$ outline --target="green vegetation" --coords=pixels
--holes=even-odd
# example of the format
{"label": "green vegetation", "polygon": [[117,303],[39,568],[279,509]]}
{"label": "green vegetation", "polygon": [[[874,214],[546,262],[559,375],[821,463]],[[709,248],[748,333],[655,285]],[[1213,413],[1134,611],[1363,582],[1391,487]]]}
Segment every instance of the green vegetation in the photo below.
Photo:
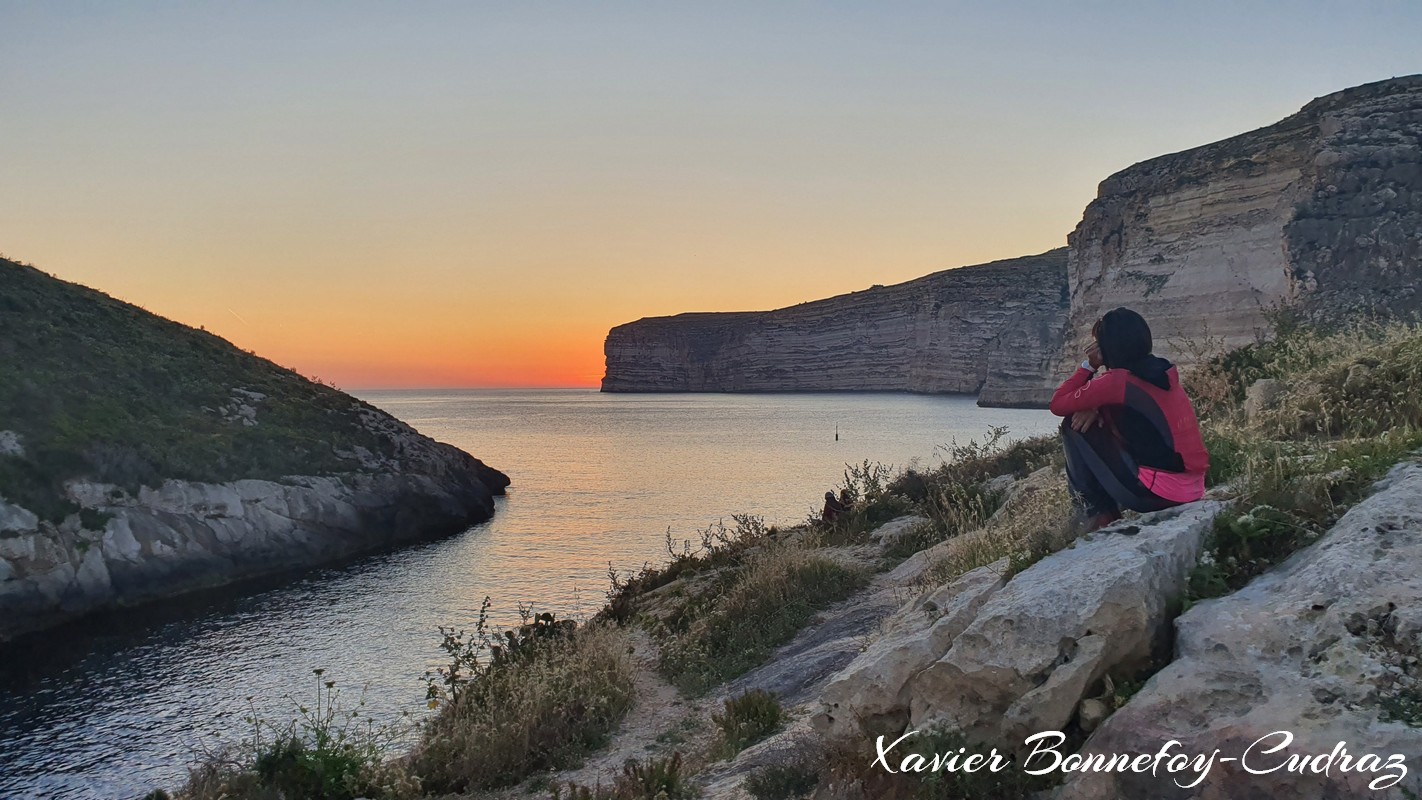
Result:
{"label": "green vegetation", "polygon": [[[407,758],[382,761],[374,728],[356,728],[344,737],[318,734],[323,725],[307,715],[287,732],[196,770],[188,797],[344,797],[358,791],[372,798],[399,798],[504,786],[568,765],[607,739],[631,703],[631,669],[623,626],[642,626],[659,643],[659,669],[685,693],[703,693],[763,663],[822,609],[861,588],[872,571],[895,563],[865,545],[876,525],[911,512],[928,520],[890,548],[895,557],[935,547],[925,580],[939,585],[972,569],[1004,560],[1010,575],[1071,544],[1070,504],[1055,436],[1005,444],[1006,430],[994,428],[983,441],[949,445],[936,468],[898,472],[870,462],[846,467],[851,510],[838,521],[779,530],[750,515],[701,530],[697,542],[667,540],[668,563],[624,578],[612,572],[607,606],[585,627],[530,613],[519,629],[490,636],[482,613],[473,635],[442,629],[447,664],[427,676],[428,695],[441,709],[419,732],[419,744]],[[1422,379],[1422,333],[1393,324],[1326,333],[1282,326],[1276,340],[1205,360],[1185,373],[1186,386],[1197,399],[1212,464],[1207,482],[1233,505],[1218,517],[1184,602],[1230,593],[1318,537],[1389,468],[1422,445]],[[798,760],[757,769],[745,786],[759,800],[799,798],[829,786],[865,796],[943,800],[1026,797],[1051,786],[1012,767],[1001,772],[890,774],[848,750],[805,754]],[[680,754],[630,762],[611,787],[553,786],[555,800],[673,800],[695,797],[692,774],[708,753],[692,748],[690,767]],[[710,755],[727,759],[782,728],[786,714],[772,694],[752,692],[730,698],[712,720],[718,733]],[[1408,683],[1379,701],[1384,718],[1417,726],[1422,695]],[[1137,673],[1104,678],[1100,698],[1111,711],[1127,703],[1158,664]],[[956,734],[937,731],[917,737],[907,753],[949,753],[966,744]],[[1244,413],[1246,388],[1261,377],[1282,382],[1276,403]],[[684,726],[668,734],[664,743],[687,745]],[[334,720],[326,703],[314,718]]]}
{"label": "green vegetation", "polygon": [[716,575],[709,589],[690,600],[680,617],[661,632],[661,669],[682,690],[695,695],[764,663],[775,647],[788,641],[809,621],[815,611],[852,594],[867,580],[862,570],[817,553],[805,545],[770,543],[745,554],[741,563]]}
{"label": "green vegetation", "polygon": [[[57,280],[31,267],[0,258],[0,428],[20,434],[23,456],[0,456],[0,495],[54,522],[80,510],[63,495],[62,483],[78,477],[116,484],[130,491],[171,478],[210,481],[351,472],[361,467],[351,454],[359,446],[377,455],[394,456],[394,443],[364,426],[361,413],[372,408],[355,399],[239,349],[216,336],[163,319],[98,292]],[[240,409],[243,404],[255,410],[255,426],[243,423]]]}
{"label": "green vegetation", "polygon": [[747,747],[768,737],[778,731],[788,718],[774,694],[761,690],[753,690],[725,700],[723,713],[713,715],[713,721],[719,730],[719,741],[716,751],[720,757],[730,759]]}
{"label": "green vegetation", "polygon": [[790,800],[807,796],[818,786],[820,779],[820,765],[808,760],[785,764],[773,764],[760,768],[747,777],[745,787],[755,800]]}
{"label": "green vegetation", "polygon": [[1399,722],[1414,728],[1422,728],[1422,690],[1414,686],[1404,688],[1393,694],[1380,698],[1380,718],[1387,722]]}
{"label": "green vegetation", "polygon": [[[903,557],[979,528],[998,510],[1004,500],[1002,493],[990,490],[985,484],[991,479],[1001,476],[1023,477],[1041,467],[1060,464],[1060,443],[1053,437],[1038,437],[1003,445],[1009,430],[1005,427],[993,426],[982,443],[972,439],[964,445],[955,442],[942,447],[942,464],[929,472],[906,470],[888,483],[888,493],[910,501],[914,510],[930,521],[896,542],[889,550],[889,556]],[[982,563],[990,563],[1007,554],[1003,553]]]}
{"label": "green vegetation", "polygon": [[[632,681],[625,640],[618,632],[601,625],[580,626],[545,615],[529,615],[518,629],[495,635],[486,630],[487,600],[473,635],[444,629],[442,648],[451,661],[427,678],[431,701],[440,711],[418,727],[418,744],[408,757],[391,759],[393,747],[406,738],[407,727],[376,725],[365,716],[362,707],[344,709],[334,682],[322,680],[323,670],[315,670],[318,688],[315,707],[299,706],[297,719],[281,728],[251,716],[252,733],[240,744],[206,756],[192,771],[180,797],[190,800],[350,800],[357,797],[397,800],[513,784],[539,771],[566,766],[606,741],[632,702]],[[637,770],[638,779],[660,774],[650,765]]]}
{"label": "green vegetation", "polygon": [[623,635],[601,623],[579,627],[570,622],[558,622],[549,615],[533,617],[518,629],[497,637],[486,634],[483,611],[473,639],[445,630],[443,648],[452,660],[430,684],[432,702],[443,701],[438,714],[426,722],[410,762],[410,771],[419,777],[425,791],[454,792],[512,784],[540,770],[564,767],[605,742],[632,703],[632,672]]}
{"label": "green vegetation", "polygon": [[775,647],[790,640],[818,610],[848,596],[864,584],[868,576],[863,568],[843,561],[822,550],[824,541],[807,529],[784,531],[765,526],[759,516],[735,515],[733,528],[719,522],[700,532],[699,546],[684,541],[679,549],[668,537],[669,564],[659,568],[649,567],[625,579],[612,571],[607,605],[599,615],[600,619],[644,625],[660,640],[660,670],[682,690],[697,695],[764,662]]}
{"label": "green vegetation", "polygon": [[698,791],[688,782],[680,754],[674,754],[667,758],[628,762],[613,786],[589,788],[575,785],[552,789],[552,800],[691,800],[698,797]]}
{"label": "green vegetation", "polygon": [[[1217,518],[1205,553],[1191,577],[1189,601],[1219,596],[1235,590],[1321,535],[1391,467],[1422,446],[1422,397],[1414,388],[1422,384],[1422,332],[1404,324],[1364,324],[1330,332],[1290,325],[1284,320],[1275,339],[1210,359],[1186,377],[1187,385],[1214,399],[1202,423],[1212,460],[1210,484],[1227,484],[1235,504]],[[1242,405],[1248,386],[1261,379],[1279,380],[1282,391],[1273,404],[1255,409],[1252,419]]]}
{"label": "green vegetation", "polygon": [[298,717],[281,728],[259,718],[254,712],[244,719],[251,727],[251,734],[239,744],[210,755],[193,769],[181,796],[193,800],[288,798],[322,798],[326,800],[350,800],[360,797],[400,800],[418,795],[418,784],[398,765],[385,763],[385,752],[398,737],[399,728],[377,725],[362,716],[363,702],[353,710],[344,707],[334,681],[323,679],[323,669],[315,669],[315,705],[297,705]]}

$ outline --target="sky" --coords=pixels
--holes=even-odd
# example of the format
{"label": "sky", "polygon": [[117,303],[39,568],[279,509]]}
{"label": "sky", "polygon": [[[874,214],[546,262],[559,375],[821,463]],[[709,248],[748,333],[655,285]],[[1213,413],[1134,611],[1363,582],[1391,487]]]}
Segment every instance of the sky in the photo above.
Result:
{"label": "sky", "polygon": [[1422,69],[1422,3],[906,2],[409,2],[0,2],[0,252],[196,327],[341,388],[595,386],[603,373],[602,339],[614,324],[677,312],[767,309],[1061,246],[1104,177],[1141,160],[1275,123],[1318,95]]}

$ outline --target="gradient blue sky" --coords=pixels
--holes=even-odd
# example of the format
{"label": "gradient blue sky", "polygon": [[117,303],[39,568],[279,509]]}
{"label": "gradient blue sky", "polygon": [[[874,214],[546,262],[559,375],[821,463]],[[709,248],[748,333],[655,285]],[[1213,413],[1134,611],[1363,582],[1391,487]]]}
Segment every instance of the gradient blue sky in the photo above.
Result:
{"label": "gradient blue sky", "polygon": [[1319,94],[1422,69],[1422,3],[306,3],[0,3],[0,251],[196,326],[347,388],[401,385],[593,385],[601,372],[601,341],[607,327],[645,315],[773,307],[1061,245],[1102,178],[1141,159],[1198,145],[1277,121]]}

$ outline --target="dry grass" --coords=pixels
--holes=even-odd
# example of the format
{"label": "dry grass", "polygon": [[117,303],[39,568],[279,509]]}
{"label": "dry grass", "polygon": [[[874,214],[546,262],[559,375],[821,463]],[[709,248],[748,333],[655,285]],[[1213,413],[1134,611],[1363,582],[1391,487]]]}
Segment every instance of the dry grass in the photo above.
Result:
{"label": "dry grass", "polygon": [[1072,513],[1071,502],[1064,473],[1054,471],[1043,474],[1015,494],[990,521],[978,528],[948,541],[936,548],[923,581],[932,585],[944,585],[971,570],[1009,558],[1009,572],[1015,573],[1069,544],[1073,539],[1068,523]]}
{"label": "dry grass", "polygon": [[[1218,518],[1201,563],[1192,576],[1190,599],[1217,596],[1234,590],[1320,536],[1392,466],[1422,444],[1422,331],[1401,323],[1363,323],[1330,332],[1306,328],[1284,328],[1274,340],[1215,357],[1196,371],[1206,387],[1225,382],[1229,400],[1212,407],[1201,423],[1211,460],[1210,484],[1229,483],[1235,507]],[[1240,402],[1251,384],[1262,378],[1279,380],[1285,389],[1276,403],[1248,419]]]}
{"label": "dry grass", "polygon": [[457,702],[445,706],[427,725],[411,759],[411,771],[421,777],[426,791],[457,792],[511,784],[536,771],[562,767],[605,742],[632,703],[632,666],[625,634],[614,628],[596,624],[583,627],[571,635],[542,642],[518,659],[485,673],[462,691]]}
{"label": "dry grass", "polygon": [[698,599],[703,601],[681,618],[676,628],[662,632],[661,668],[682,690],[697,694],[763,663],[775,647],[787,641],[807,623],[815,611],[847,596],[864,584],[866,577],[862,569],[848,566],[804,544],[768,544],[749,554],[739,569],[727,572]]}

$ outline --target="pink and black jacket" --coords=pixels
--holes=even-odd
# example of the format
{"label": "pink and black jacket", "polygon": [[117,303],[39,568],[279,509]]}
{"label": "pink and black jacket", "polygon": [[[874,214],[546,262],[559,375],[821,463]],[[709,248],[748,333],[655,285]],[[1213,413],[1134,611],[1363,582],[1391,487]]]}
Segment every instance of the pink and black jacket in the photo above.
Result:
{"label": "pink and black jacket", "polygon": [[1205,476],[1209,463],[1192,403],[1181,385],[1177,369],[1166,360],[1152,357],[1144,370],[1110,369],[1098,375],[1083,366],[1061,384],[1052,397],[1049,407],[1053,414],[1064,417],[1090,409],[1098,410],[1123,449],[1137,465],[1137,476],[1143,486],[1157,496],[1174,503],[1192,502],[1203,497]]}

